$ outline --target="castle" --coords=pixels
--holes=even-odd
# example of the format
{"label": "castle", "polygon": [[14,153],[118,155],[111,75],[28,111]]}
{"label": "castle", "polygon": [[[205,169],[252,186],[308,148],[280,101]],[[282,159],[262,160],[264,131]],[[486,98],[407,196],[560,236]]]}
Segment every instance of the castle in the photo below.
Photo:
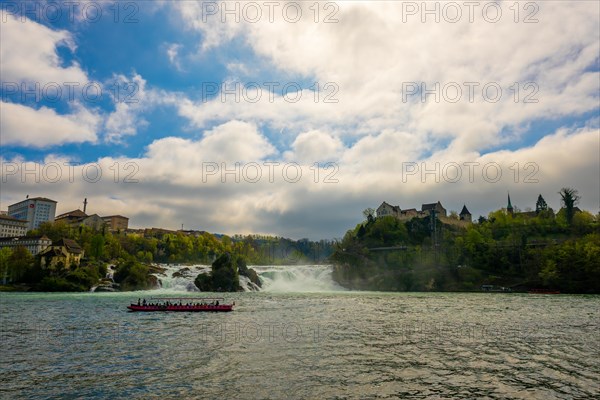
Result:
{"label": "castle", "polygon": [[[420,212],[415,209],[417,208],[412,208],[403,210],[398,206],[393,206],[384,201],[377,209],[376,212],[377,217],[391,216],[403,221],[407,221],[416,218],[424,218],[435,213],[436,216],[441,220],[445,222],[449,222],[457,220],[447,217],[447,210],[442,205],[440,201],[434,203],[422,204]],[[465,223],[472,223],[472,216],[464,204],[459,216],[459,221],[463,221]]]}

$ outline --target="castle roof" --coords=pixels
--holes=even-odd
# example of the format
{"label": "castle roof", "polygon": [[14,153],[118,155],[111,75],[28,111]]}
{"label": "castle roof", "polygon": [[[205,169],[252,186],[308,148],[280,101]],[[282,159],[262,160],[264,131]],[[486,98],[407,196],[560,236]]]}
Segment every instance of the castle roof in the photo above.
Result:
{"label": "castle roof", "polygon": [[435,209],[438,205],[442,208],[444,208],[443,207],[440,202],[440,201],[435,202],[437,203],[422,204],[422,211],[426,211]]}

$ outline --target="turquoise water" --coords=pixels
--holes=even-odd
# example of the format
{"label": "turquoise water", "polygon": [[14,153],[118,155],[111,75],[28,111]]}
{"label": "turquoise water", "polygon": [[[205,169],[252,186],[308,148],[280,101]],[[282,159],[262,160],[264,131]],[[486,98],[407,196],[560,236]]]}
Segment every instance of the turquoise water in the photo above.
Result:
{"label": "turquoise water", "polygon": [[233,313],[129,313],[125,306],[139,297],[151,297],[151,292],[127,293],[43,294],[1,294],[0,397],[4,399],[27,398],[129,398],[284,399],[475,398],[508,399],[598,398],[600,394],[599,336],[600,328],[600,297],[562,295],[338,292],[324,293],[235,293],[228,297],[238,305]]}

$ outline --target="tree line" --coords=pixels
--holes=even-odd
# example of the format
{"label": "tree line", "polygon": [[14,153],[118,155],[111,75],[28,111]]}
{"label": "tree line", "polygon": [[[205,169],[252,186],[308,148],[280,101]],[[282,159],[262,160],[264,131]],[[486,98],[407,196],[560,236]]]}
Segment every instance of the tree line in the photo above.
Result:
{"label": "tree line", "polygon": [[38,229],[27,232],[29,237],[45,235],[54,242],[64,238],[73,239],[83,248],[85,256],[80,266],[70,265],[65,266],[61,265],[54,270],[42,269],[39,257],[34,257],[23,247],[0,249],[0,284],[19,283],[26,284],[37,290],[87,290],[105,276],[108,264],[117,265],[116,281],[124,282],[129,289],[146,288],[154,283],[149,275],[153,272],[152,263],[177,263],[210,264],[220,255],[226,253],[242,257],[250,264],[272,265],[325,262],[333,250],[334,241],[312,241],[307,239],[295,240],[276,236],[252,235],[230,237],[226,235],[216,235],[206,232],[195,232],[189,233],[180,231],[148,230],[141,232],[121,232],[97,231],[85,226],[74,227],[60,221],[42,223]]}
{"label": "tree line", "polygon": [[580,198],[576,190],[564,187],[559,193],[563,207],[556,213],[550,209],[542,196],[538,196],[535,212],[510,212],[504,209],[494,211],[472,224],[465,225],[446,224],[438,219],[434,225],[431,216],[402,222],[392,216],[376,218],[370,210],[365,210],[365,220],[347,233],[337,245],[331,258],[335,264],[334,277],[339,283],[350,288],[369,290],[415,291],[467,291],[480,290],[482,285],[492,285],[518,291],[534,288],[549,288],[572,293],[600,293],[600,215],[593,215],[576,207]]}

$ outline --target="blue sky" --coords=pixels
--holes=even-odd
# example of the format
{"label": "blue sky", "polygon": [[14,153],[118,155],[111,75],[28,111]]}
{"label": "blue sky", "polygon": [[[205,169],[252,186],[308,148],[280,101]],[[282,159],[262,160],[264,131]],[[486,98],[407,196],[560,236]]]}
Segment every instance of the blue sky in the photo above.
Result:
{"label": "blue sky", "polygon": [[[83,1],[72,11],[67,2],[3,2],[0,72],[2,81],[1,148],[3,183],[1,210],[29,194],[55,198],[60,213],[79,207],[85,196],[95,213],[129,215],[132,226],[187,227],[225,233],[263,233],[316,238],[338,237],[361,219],[361,211],[385,201],[406,209],[439,200],[450,210],[460,210],[464,203],[477,216],[502,207],[507,190],[520,208],[534,207],[537,194],[543,194],[552,207],[559,207],[557,191],[564,186],[576,187],[582,196],[581,206],[596,214],[600,207],[599,169],[600,13],[598,2],[536,2],[535,23],[515,22],[513,2],[498,2],[503,18],[493,22],[479,8],[470,23],[465,17],[451,24],[441,2],[439,23],[417,8],[416,14],[407,14],[402,2],[321,2],[318,17],[306,2],[277,2],[272,23],[262,2],[253,3],[264,13],[255,23],[244,2],[133,2]],[[95,183],[80,179],[48,182],[42,173],[48,164],[76,165],[77,177],[89,163],[100,167],[104,178]],[[500,167],[502,178],[494,182],[480,170],[473,182],[466,178],[469,164],[482,167],[491,163]],[[509,167],[537,164],[536,183],[524,182]],[[408,163],[435,170],[433,174],[404,175]],[[455,182],[446,178],[446,167],[459,164],[464,177]],[[102,92],[100,99],[81,93],[86,84]],[[487,99],[483,87],[502,90],[497,99]],[[26,168],[39,168],[41,180],[20,173]],[[19,88],[37,86],[40,99],[23,93]],[[282,13],[283,9],[303,12],[297,22]],[[62,16],[49,18],[44,12],[60,5]],[[136,183],[123,182],[123,176],[135,169]],[[255,180],[246,174],[258,165],[261,179]],[[70,99],[66,92],[68,82],[79,84]],[[297,182],[288,175],[298,167],[303,175]],[[237,7],[239,22],[224,7]],[[437,93],[421,98],[422,88],[431,91],[438,87]],[[96,9],[103,12],[94,23]],[[61,86],[61,96],[51,90]],[[115,184],[115,165],[120,174]]]}

